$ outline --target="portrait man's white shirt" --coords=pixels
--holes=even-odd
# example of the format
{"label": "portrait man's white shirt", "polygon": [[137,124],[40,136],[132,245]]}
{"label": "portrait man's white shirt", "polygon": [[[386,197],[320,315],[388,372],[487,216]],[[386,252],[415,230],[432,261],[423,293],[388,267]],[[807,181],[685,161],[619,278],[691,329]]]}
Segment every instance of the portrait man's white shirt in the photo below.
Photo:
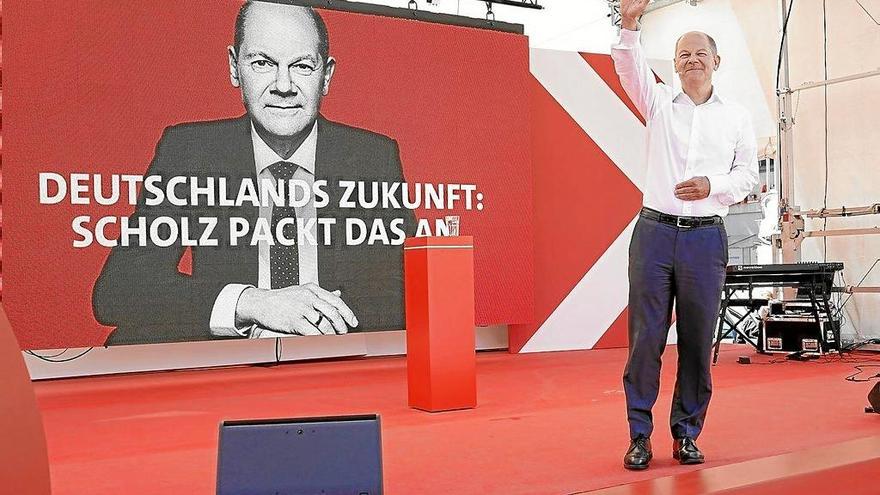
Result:
{"label": "portrait man's white shirt", "polygon": [[[295,208],[297,219],[302,219],[306,223],[311,223],[308,236],[298,232],[298,250],[299,284],[313,283],[319,285],[317,244],[308,240],[318,239],[316,222],[308,222],[309,219],[317,219],[317,214],[314,199],[311,195],[315,179],[315,167],[317,144],[317,122],[315,122],[309,134],[292,156],[287,159],[281,157],[267,145],[251,125],[251,134],[259,196],[263,198],[263,188],[268,187],[277,187],[277,181],[267,168],[281,160],[298,165],[292,179],[305,185],[310,198],[305,205]],[[211,334],[222,336],[232,336],[247,335],[251,328],[238,329],[235,324],[235,311],[238,300],[244,290],[252,286],[247,284],[233,283],[225,286],[216,299],[212,311],[210,321]],[[271,289],[270,254],[270,244],[264,240],[260,240],[257,245],[259,253],[258,276],[258,288]],[[273,206],[269,204],[261,204],[259,211],[260,220],[271,226]]]}

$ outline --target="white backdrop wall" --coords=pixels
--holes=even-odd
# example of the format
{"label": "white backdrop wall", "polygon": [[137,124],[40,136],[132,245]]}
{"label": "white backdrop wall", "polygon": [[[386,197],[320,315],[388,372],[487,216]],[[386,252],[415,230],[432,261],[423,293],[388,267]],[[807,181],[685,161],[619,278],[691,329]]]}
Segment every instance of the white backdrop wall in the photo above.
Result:
{"label": "white backdrop wall", "polygon": [[[796,122],[794,129],[795,204],[805,208],[855,206],[880,203],[880,126],[875,122],[880,111],[880,76],[831,86],[802,92],[795,116]],[[880,68],[880,28],[854,0],[826,0],[827,54],[826,60],[822,0],[797,0],[790,21],[791,85],[796,87],[806,82],[824,80],[827,60],[827,78],[837,78]],[[880,235],[828,238],[826,259],[845,262],[846,282],[856,284],[880,256]],[[843,331],[858,338],[880,337],[880,294],[855,295],[846,306],[847,325]],[[880,215],[828,220],[828,228],[854,228],[880,225]],[[820,239],[807,239],[803,245],[804,259],[821,260],[826,258],[824,242]],[[860,0],[876,20],[880,20],[880,0]],[[864,285],[880,286],[880,264],[864,280]],[[812,222],[807,229],[822,229],[822,222]]]}
{"label": "white backdrop wall", "polygon": [[[880,76],[804,91],[794,98],[794,204],[805,209],[861,206],[880,202],[880,169],[876,145],[880,142],[880,127],[875,122],[880,109]],[[694,28],[708,31],[718,39],[723,59],[718,81],[719,88],[733,91],[751,109],[759,138],[775,134],[776,73],[782,21],[780,0],[705,0],[696,7],[680,4],[655,11],[644,19],[645,39],[667,42],[679,32]],[[790,86],[795,89],[802,84],[866,72],[880,68],[880,0],[795,0],[789,22]],[[858,283],[880,257],[880,235],[828,238],[827,245],[819,238],[804,240],[802,256],[803,261],[831,260],[844,262],[846,283]],[[857,340],[880,337],[880,295],[855,295],[845,307],[844,336]],[[873,227],[880,224],[880,216],[829,219],[827,228]],[[880,286],[880,264],[862,282],[868,286]],[[823,229],[823,222],[808,222],[807,229]],[[731,71],[731,54],[738,60]]]}

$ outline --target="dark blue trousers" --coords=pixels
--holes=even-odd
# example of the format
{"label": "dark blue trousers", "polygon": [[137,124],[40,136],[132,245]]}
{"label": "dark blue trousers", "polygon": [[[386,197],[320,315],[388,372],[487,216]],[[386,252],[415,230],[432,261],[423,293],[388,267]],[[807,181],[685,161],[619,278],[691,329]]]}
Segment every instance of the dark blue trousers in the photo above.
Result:
{"label": "dark blue trousers", "polygon": [[678,366],[670,420],[673,438],[689,437],[697,439],[702,429],[712,391],[710,371],[713,336],[718,317],[727,261],[727,236],[722,224],[692,228],[678,227],[640,217],[635,227],[629,254],[629,355],[623,379],[631,438],[641,435],[650,436],[653,430],[652,409],[658,396],[660,380],[661,356],[665,347],[673,310],[675,306],[678,338]]}

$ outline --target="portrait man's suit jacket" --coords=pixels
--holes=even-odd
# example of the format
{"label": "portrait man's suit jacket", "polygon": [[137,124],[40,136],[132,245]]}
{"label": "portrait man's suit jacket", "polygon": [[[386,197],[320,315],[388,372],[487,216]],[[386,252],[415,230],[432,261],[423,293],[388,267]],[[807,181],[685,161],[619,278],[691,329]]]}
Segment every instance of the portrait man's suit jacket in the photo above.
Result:
{"label": "portrait man's suit jacket", "polygon": [[[142,216],[147,223],[161,216],[189,220],[190,238],[197,239],[203,232],[198,217],[215,217],[219,220],[211,237],[219,241],[218,247],[192,247],[192,275],[181,273],[177,267],[187,248],[179,242],[170,247],[118,246],[113,248],[94,286],[92,297],[94,315],[101,324],[115,327],[106,345],[186,341],[216,339],[210,332],[209,321],[214,302],[223,287],[230,283],[258,284],[258,247],[250,245],[250,234],[240,238],[238,247],[229,245],[229,218],[242,217],[253,227],[259,215],[258,207],[249,204],[238,207],[204,206],[204,195],[200,199],[200,205],[180,207],[165,202],[156,206],[145,206],[143,192],[130,222],[134,226]],[[341,289],[343,299],[359,319],[359,326],[351,331],[402,329],[404,324],[402,260],[402,246],[380,245],[346,246],[344,218],[361,218],[369,226],[378,218],[387,228],[393,218],[404,218],[407,236],[414,235],[415,217],[411,211],[387,209],[340,209],[338,180],[404,182],[397,143],[382,135],[332,122],[320,117],[318,121],[315,180],[327,180],[328,206],[318,209],[318,217],[338,219],[332,233],[333,246],[324,246],[318,232],[318,274],[321,287],[329,291]],[[159,142],[147,175],[162,175],[163,183],[173,176],[199,177],[203,186],[207,177],[226,177],[228,197],[235,199],[243,178],[249,178],[257,184],[249,117],[235,119],[181,124],[167,128]],[[183,191],[182,185],[177,196],[189,198]],[[163,239],[169,233],[160,229]]]}

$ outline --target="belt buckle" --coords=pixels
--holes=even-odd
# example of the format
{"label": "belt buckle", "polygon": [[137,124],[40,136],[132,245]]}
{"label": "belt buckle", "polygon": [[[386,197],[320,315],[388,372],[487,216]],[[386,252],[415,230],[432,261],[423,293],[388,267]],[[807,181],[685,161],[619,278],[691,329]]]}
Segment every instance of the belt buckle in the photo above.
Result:
{"label": "belt buckle", "polygon": [[676,217],[676,224],[677,228],[691,228],[691,226],[683,223],[684,218],[682,217]]}

